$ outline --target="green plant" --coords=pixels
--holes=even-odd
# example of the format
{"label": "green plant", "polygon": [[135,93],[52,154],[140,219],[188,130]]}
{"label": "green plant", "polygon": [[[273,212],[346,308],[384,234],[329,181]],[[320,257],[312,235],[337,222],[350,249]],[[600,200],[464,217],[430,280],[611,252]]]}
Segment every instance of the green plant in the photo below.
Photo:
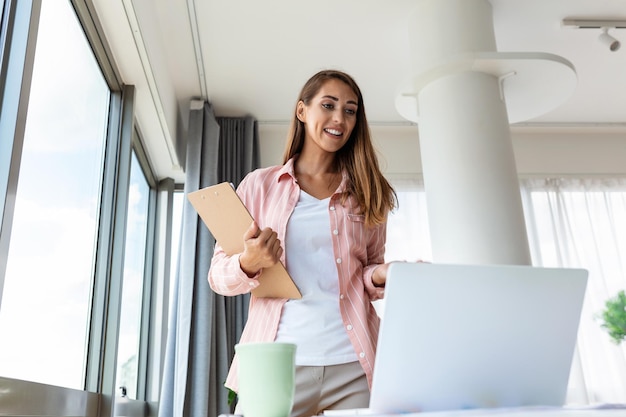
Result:
{"label": "green plant", "polygon": [[228,388],[226,388],[228,391],[228,405],[232,405],[234,404],[237,397],[237,393]]}
{"label": "green plant", "polygon": [[599,317],[601,321],[601,327],[607,331],[613,342],[620,344],[626,337],[626,295],[623,289],[617,293],[614,297],[608,299],[605,303],[605,308],[601,313]]}

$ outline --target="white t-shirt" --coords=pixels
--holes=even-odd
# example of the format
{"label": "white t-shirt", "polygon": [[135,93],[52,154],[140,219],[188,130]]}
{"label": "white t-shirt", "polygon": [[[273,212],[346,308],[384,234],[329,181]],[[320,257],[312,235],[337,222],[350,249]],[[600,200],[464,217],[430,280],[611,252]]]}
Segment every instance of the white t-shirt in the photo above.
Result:
{"label": "white t-shirt", "polygon": [[296,357],[296,364],[307,366],[325,366],[346,363],[358,360],[356,354],[347,334],[339,308],[339,282],[333,252],[328,210],[329,198],[320,200],[300,190],[299,200],[288,222],[284,244],[288,271],[302,293],[302,299],[289,301],[284,305],[275,341],[293,343],[297,344]]}

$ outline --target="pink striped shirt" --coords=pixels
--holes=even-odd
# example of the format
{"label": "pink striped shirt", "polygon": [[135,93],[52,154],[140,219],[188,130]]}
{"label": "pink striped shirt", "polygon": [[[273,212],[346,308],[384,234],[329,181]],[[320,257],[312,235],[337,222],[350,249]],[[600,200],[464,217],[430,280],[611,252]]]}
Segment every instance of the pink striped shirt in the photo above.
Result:
{"label": "pink striped shirt", "polygon": [[[341,205],[341,193],[345,188],[347,176],[344,172],[342,183],[330,199],[328,210],[330,218],[334,254],[340,283],[338,300],[345,328],[371,386],[379,324],[379,319],[371,302],[383,297],[385,289],[374,286],[372,280],[373,269],[384,262],[384,255],[386,235],[386,224],[365,228],[364,216],[359,214],[353,199],[349,198]],[[298,200],[300,190],[294,174],[294,158],[284,165],[258,169],[247,175],[238,187],[237,192],[260,228],[270,227],[277,232],[279,240],[284,243],[288,220]],[[220,246],[216,244],[208,278],[211,288],[217,293],[228,296],[247,293],[259,285],[255,278],[249,278],[240,268],[239,255],[227,256]],[[270,342],[275,339],[282,309],[287,299],[258,298],[251,295],[248,318],[239,343],[260,342]],[[234,391],[238,389],[236,374],[237,362],[235,357],[225,385]],[[280,261],[286,263],[284,251]]]}

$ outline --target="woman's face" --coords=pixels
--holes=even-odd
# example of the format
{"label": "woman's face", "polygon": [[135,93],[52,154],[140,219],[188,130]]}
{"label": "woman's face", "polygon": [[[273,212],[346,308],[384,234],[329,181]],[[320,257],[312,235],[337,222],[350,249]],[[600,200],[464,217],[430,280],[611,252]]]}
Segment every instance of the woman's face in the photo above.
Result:
{"label": "woman's face", "polygon": [[343,147],[348,140],[356,124],[358,104],[356,95],[348,85],[338,79],[330,79],[324,83],[316,95],[307,106],[301,100],[297,107],[297,118],[305,124],[305,149],[314,147],[324,152],[334,153]]}

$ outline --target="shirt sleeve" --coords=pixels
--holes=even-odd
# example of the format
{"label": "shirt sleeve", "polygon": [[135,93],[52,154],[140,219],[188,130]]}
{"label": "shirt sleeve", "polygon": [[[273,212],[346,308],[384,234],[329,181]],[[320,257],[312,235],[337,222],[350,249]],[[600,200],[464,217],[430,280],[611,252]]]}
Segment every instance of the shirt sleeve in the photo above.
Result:
{"label": "shirt sleeve", "polygon": [[384,287],[376,287],[373,282],[372,278],[374,270],[380,265],[384,263],[384,259],[386,238],[386,222],[368,229],[368,236],[367,249],[368,261],[368,265],[366,265],[363,272],[363,276],[365,288],[373,302],[384,297]]}
{"label": "shirt sleeve", "polygon": [[[208,281],[212,290],[221,295],[230,296],[248,293],[260,285],[258,279],[262,272],[262,270],[253,277],[249,277],[240,267],[240,254],[227,255],[219,244],[216,242],[208,274]],[[237,192],[245,203],[245,191],[248,186],[248,176],[239,185]]]}
{"label": "shirt sleeve", "polygon": [[220,246],[216,244],[208,275],[209,284],[212,290],[219,294],[227,296],[244,294],[249,292],[259,286],[258,278],[262,272],[251,278],[241,269],[239,261],[240,254],[236,254],[231,256],[226,255]]}

